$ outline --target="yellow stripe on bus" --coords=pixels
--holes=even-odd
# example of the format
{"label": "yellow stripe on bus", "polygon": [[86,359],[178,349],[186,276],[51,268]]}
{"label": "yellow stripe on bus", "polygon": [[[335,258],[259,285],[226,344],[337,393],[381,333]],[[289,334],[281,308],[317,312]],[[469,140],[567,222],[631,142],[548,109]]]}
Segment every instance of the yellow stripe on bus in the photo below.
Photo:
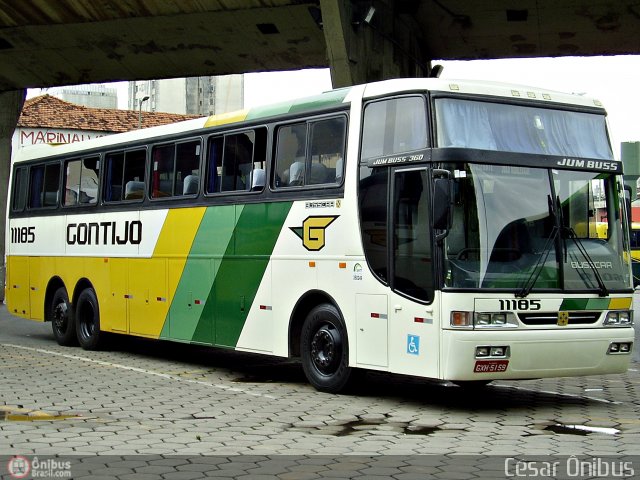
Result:
{"label": "yellow stripe on bus", "polygon": [[[205,212],[206,207],[171,209],[167,215],[151,259],[131,259],[129,266],[129,291],[141,290],[150,292],[145,300],[149,312],[144,317],[144,321],[139,321],[135,315],[130,316],[129,327],[129,333],[155,338],[159,337],[176,290],[184,270],[188,255]],[[166,282],[163,286],[157,282]],[[139,284],[137,289],[133,283]],[[146,284],[146,289],[141,287]]]}
{"label": "yellow stripe on bus", "polygon": [[244,121],[247,116],[249,110],[237,110],[239,111],[230,112],[222,114],[211,116],[207,119],[204,126],[209,127],[222,125]]}
{"label": "yellow stripe on bus", "polygon": [[632,298],[628,297],[622,298],[613,298],[610,300],[609,309],[612,310],[619,310],[630,309],[632,304]]}

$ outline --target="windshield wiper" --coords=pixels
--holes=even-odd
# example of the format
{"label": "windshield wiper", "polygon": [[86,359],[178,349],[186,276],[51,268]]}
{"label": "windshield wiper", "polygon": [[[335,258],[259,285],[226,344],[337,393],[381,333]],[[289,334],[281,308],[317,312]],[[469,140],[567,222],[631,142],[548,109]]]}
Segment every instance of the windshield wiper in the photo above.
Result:
{"label": "windshield wiper", "polygon": [[[582,255],[593,272],[598,285],[598,292],[601,297],[607,296],[609,292],[602,278],[589,254],[572,227],[565,227],[559,228],[555,225],[544,246],[543,250],[530,275],[523,286],[514,296],[518,298],[522,298],[529,295],[541,273],[558,235],[561,231],[566,232],[566,236],[563,234],[562,238],[564,243],[567,237],[573,241],[581,255]],[[565,244],[564,249],[565,257],[568,254]]]}
{"label": "windshield wiper", "polygon": [[573,227],[565,225],[562,207],[560,197],[556,195],[556,209],[558,213],[558,217],[562,232],[563,232],[562,239],[564,255],[564,264],[566,265],[568,261],[568,249],[566,243],[567,236],[572,240],[589,265],[593,272],[599,287],[599,296],[603,297],[608,295],[608,290],[604,282],[587,251],[577,235]]}
{"label": "windshield wiper", "polygon": [[564,227],[564,229],[568,234],[569,237],[574,243],[582,255],[587,261],[588,264],[593,272],[599,287],[599,296],[603,297],[608,295],[608,290],[592,259],[591,258],[586,249],[580,240],[575,231],[572,227]]}
{"label": "windshield wiper", "polygon": [[589,266],[593,272],[598,285],[598,292],[601,297],[607,296],[609,292],[601,276],[594,263],[580,239],[572,227],[564,225],[564,221],[562,209],[559,196],[556,197],[556,204],[554,209],[553,200],[548,195],[549,211],[549,215],[557,220],[560,226],[556,224],[553,228],[531,273],[521,289],[515,293],[515,297],[520,298],[528,296],[535,285],[541,273],[559,234],[561,234],[562,248],[564,259],[564,264],[568,263],[568,249],[566,243],[567,237],[573,241],[581,255],[585,258]]}
{"label": "windshield wiper", "polygon": [[540,275],[548,258],[553,246],[560,231],[560,227],[554,226],[533,269],[530,275],[521,289],[515,293],[515,297],[519,298],[523,298],[529,295],[532,289]]}

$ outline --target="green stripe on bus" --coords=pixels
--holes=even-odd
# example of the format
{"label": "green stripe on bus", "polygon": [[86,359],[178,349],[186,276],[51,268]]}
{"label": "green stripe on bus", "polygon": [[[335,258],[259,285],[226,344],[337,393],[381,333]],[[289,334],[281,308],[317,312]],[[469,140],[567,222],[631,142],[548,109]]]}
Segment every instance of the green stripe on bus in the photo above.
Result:
{"label": "green stripe on bus", "polygon": [[606,310],[609,308],[610,300],[606,298],[593,298],[589,299],[579,298],[575,298],[573,299],[564,299],[561,305],[560,309],[561,311],[584,310]]}
{"label": "green stripe on bus", "polygon": [[193,342],[235,347],[273,251],[276,242],[291,207],[291,202],[248,204],[239,213],[233,234],[223,258],[217,263],[218,267],[201,316],[192,338]]}
{"label": "green stripe on bus", "polygon": [[246,120],[252,120],[266,117],[306,111],[310,111],[316,109],[329,107],[343,103],[346,96],[351,88],[343,88],[318,95],[297,100],[282,102],[274,105],[252,108],[247,115]]}
{"label": "green stripe on bus", "polygon": [[212,286],[219,265],[229,246],[236,223],[237,209],[241,210],[243,206],[217,206],[207,208],[195,237],[185,266],[177,288],[166,320],[161,333],[161,338],[190,341],[199,322],[202,309],[200,305],[204,305]]}
{"label": "green stripe on bus", "polygon": [[609,309],[610,299],[606,298],[593,298],[588,300],[586,310],[605,310]]}
{"label": "green stripe on bus", "polygon": [[586,308],[588,299],[575,298],[573,299],[564,299],[560,307],[560,311],[581,310],[585,310]]}

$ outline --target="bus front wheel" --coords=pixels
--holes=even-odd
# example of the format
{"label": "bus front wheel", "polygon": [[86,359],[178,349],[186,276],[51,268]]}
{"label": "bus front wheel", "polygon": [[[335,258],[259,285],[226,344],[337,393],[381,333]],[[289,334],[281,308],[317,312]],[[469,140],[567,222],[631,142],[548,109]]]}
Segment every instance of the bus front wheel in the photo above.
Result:
{"label": "bus front wheel", "polygon": [[77,337],[81,347],[86,350],[95,350],[99,349],[101,342],[100,322],[98,301],[95,292],[92,288],[86,288],[79,294],[76,304],[76,329]]}
{"label": "bus front wheel", "polygon": [[318,390],[330,393],[338,393],[346,387],[352,374],[352,370],[348,365],[348,344],[346,332],[342,319],[336,307],[330,304],[321,304],[311,310],[304,321],[301,334],[301,353],[303,369],[308,380]]}
{"label": "bus front wheel", "polygon": [[72,311],[67,292],[65,287],[59,287],[54,293],[51,301],[48,307],[48,316],[51,323],[54,336],[58,344],[62,346],[67,346],[78,345],[76,331],[73,319]]}

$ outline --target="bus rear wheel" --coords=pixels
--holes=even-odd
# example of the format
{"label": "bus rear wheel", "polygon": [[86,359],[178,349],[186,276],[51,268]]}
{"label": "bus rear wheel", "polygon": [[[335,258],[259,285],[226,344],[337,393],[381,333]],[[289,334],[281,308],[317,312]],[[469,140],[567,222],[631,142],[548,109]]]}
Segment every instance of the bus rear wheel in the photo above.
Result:
{"label": "bus rear wheel", "polygon": [[340,315],[336,307],[330,304],[321,304],[312,309],[306,318],[302,328],[301,337],[301,353],[303,369],[308,380],[317,390],[330,393],[337,393],[344,389],[348,384],[352,374],[352,370],[348,365],[348,342],[345,328]]}
{"label": "bus rear wheel", "polygon": [[76,329],[77,337],[81,347],[86,350],[99,350],[101,343],[101,339],[99,308],[97,297],[93,288],[86,288],[79,294],[76,304]]}
{"label": "bus rear wheel", "polygon": [[77,345],[77,338],[72,311],[67,292],[65,287],[59,287],[54,293],[51,301],[48,307],[48,316],[51,323],[54,336],[58,344],[62,346],[68,346]]}

